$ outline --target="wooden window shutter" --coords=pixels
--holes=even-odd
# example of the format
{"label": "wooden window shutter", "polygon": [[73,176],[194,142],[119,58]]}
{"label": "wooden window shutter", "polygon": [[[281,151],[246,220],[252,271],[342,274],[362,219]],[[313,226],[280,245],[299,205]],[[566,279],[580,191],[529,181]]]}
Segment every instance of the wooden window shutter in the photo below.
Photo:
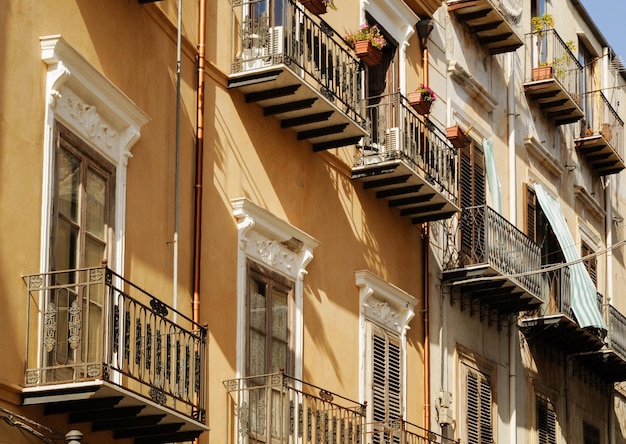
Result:
{"label": "wooden window shutter", "polygon": [[526,232],[529,238],[534,241],[538,243],[537,234],[537,202],[536,195],[533,189],[527,186],[525,195],[526,205]]}
{"label": "wooden window shutter", "polygon": [[583,444],[600,444],[600,433],[598,428],[585,422],[583,424]]}
{"label": "wooden window shutter", "polygon": [[[584,264],[595,286],[597,287],[597,258],[595,257],[584,260]],[[593,253],[594,252],[588,244],[583,241],[581,245],[581,256],[584,257]]]}
{"label": "wooden window shutter", "polygon": [[466,420],[467,424],[467,440],[468,444],[492,444],[493,440],[493,431],[491,409],[492,400],[491,395],[491,388],[487,379],[480,373],[472,371],[468,371],[467,376],[467,416]]}
{"label": "wooden window shutter", "polygon": [[402,412],[401,408],[402,402],[401,355],[401,347],[398,339],[380,331],[373,334],[372,343],[373,369],[372,380],[373,422],[380,422],[392,419],[400,419]]}
{"label": "wooden window shutter", "polygon": [[545,398],[541,396],[536,396],[536,425],[538,434],[539,444],[556,444],[556,413],[553,404]]}

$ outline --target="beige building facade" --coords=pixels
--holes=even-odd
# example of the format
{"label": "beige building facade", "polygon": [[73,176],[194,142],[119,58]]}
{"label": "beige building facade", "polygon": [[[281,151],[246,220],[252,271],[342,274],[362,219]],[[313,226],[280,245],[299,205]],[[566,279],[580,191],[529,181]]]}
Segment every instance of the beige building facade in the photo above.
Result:
{"label": "beige building facade", "polygon": [[[618,292],[626,274],[621,244],[624,238],[623,123],[618,104],[625,98],[623,67],[579,1],[455,0],[345,0],[325,1],[267,0],[66,2],[62,4],[1,0],[4,43],[0,49],[0,297],[4,305],[0,333],[5,338],[0,373],[0,438],[9,442],[158,443],[182,442],[469,443],[623,443],[626,395],[619,385],[626,377],[626,306]],[[351,32],[379,31],[367,49],[351,43]],[[432,104],[414,92],[435,93]]]}

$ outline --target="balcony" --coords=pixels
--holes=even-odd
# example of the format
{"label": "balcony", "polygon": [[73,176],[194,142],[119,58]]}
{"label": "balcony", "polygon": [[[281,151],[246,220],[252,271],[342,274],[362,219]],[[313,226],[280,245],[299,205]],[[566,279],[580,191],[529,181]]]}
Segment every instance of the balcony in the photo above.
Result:
{"label": "balcony", "polygon": [[447,0],[448,11],[456,16],[459,22],[467,26],[470,32],[475,35],[480,45],[486,48],[492,55],[514,51],[523,45],[523,39],[517,32],[514,22],[517,18],[512,17],[500,0]]}
{"label": "balcony", "polygon": [[244,95],[247,103],[256,103],[262,107],[265,116],[274,116],[280,120],[282,128],[296,130],[298,140],[309,140],[316,151],[356,144],[366,133],[361,108],[361,86],[363,66],[340,36],[325,22],[305,11],[300,4],[293,0],[282,0],[272,3],[273,11],[267,11],[267,2],[259,0],[238,0],[232,2],[231,39],[231,72],[228,82],[229,88],[239,89]]}
{"label": "balcony", "polygon": [[44,414],[69,414],[69,423],[90,423],[93,431],[111,431],[114,439],[134,439],[135,444],[180,442],[193,440],[206,430],[205,421],[204,381],[206,375],[205,350],[206,329],[107,268],[100,267],[24,276],[27,289],[27,359],[22,401],[24,405],[44,405]]}
{"label": "balcony", "polygon": [[584,116],[581,106],[581,100],[580,93],[581,89],[582,67],[571,50],[572,44],[564,42],[554,29],[547,30],[528,34],[526,43],[527,53],[527,68],[525,72],[524,89],[528,98],[536,103],[548,118],[554,121],[557,126],[576,122]]}
{"label": "balcony", "polygon": [[229,435],[226,440],[226,444],[236,444],[242,442],[256,443],[267,442],[295,443],[300,441],[335,444],[352,444],[365,442],[366,424],[366,410],[364,404],[360,404],[321,388],[283,374],[278,373],[266,375],[228,380],[224,382],[227,392],[227,428]]}
{"label": "balcony", "polygon": [[424,122],[408,105],[406,99],[399,93],[367,99],[367,119],[369,136],[364,139],[364,144],[355,158],[352,170],[352,179],[361,181],[365,189],[375,191],[376,197],[386,199],[390,208],[398,208],[402,217],[410,217],[413,224],[449,218],[460,210],[457,205],[458,198],[457,173],[458,167],[457,150],[450,145],[442,131],[429,121]]}
{"label": "balcony", "polygon": [[575,144],[579,155],[583,157],[599,175],[607,175],[617,173],[625,169],[623,152],[624,124],[613,107],[601,91],[594,91],[583,95],[585,114],[585,119],[581,121],[580,137],[575,139]]}
{"label": "balcony", "polygon": [[462,309],[469,306],[473,314],[478,307],[482,319],[494,313],[499,317],[511,314],[535,309],[542,304],[540,274],[518,275],[541,268],[540,247],[498,213],[486,205],[463,208],[459,221],[454,219],[447,223],[447,238],[449,243],[444,253],[444,263],[443,280],[453,289],[458,289]]}
{"label": "balcony", "polygon": [[[580,368],[597,376],[607,383],[626,381],[626,316],[609,304],[608,336],[603,340],[601,332],[581,327],[577,322],[571,306],[571,287],[569,267],[563,267],[541,274],[543,299],[546,303],[543,310],[520,321],[520,328],[531,344],[546,342],[551,344],[555,349],[571,357]],[[598,308],[602,310],[603,296],[598,293]]]}
{"label": "balcony", "polygon": [[606,340],[606,345],[600,350],[585,354],[576,355],[576,360],[587,369],[607,382],[613,383],[626,381],[626,317],[613,306],[608,305],[609,312],[608,333]]}

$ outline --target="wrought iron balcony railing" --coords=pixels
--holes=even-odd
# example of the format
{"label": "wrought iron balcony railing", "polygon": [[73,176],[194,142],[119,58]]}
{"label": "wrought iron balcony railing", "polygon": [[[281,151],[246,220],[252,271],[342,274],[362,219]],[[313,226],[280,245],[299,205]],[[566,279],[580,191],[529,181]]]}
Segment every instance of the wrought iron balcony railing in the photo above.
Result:
{"label": "wrought iron balcony railing", "polygon": [[[543,80],[551,77],[557,79],[566,90],[573,96],[579,97],[581,92],[581,79],[582,67],[573,53],[573,43],[565,42],[556,31],[555,29],[548,29],[546,30],[534,32],[527,35],[527,47],[531,52],[531,59],[530,70],[526,72],[526,76],[527,81]],[[542,70],[545,74],[539,74]]]}
{"label": "wrought iron balcony railing", "polygon": [[448,444],[458,443],[458,441],[443,436],[406,421],[400,420],[392,420],[388,421],[368,424],[368,434],[370,438],[367,442],[375,444]]}
{"label": "wrought iron balcony railing", "polygon": [[527,58],[526,56],[527,67],[525,74],[525,90],[533,100],[537,101],[547,114],[549,118],[554,118],[557,124],[563,124],[575,122],[583,116],[581,105],[581,92],[582,66],[572,52],[573,43],[565,42],[553,28],[528,34],[526,38]]}
{"label": "wrought iron balcony railing", "polygon": [[458,169],[458,150],[451,146],[442,130],[429,120],[423,121],[408,104],[407,99],[399,93],[368,98],[366,107],[367,119],[367,128],[370,136],[364,138],[364,146],[359,156],[355,157],[354,162],[355,167],[396,159],[402,159],[430,183],[448,200],[456,204],[458,197],[457,173]]}
{"label": "wrought iron balcony railing", "polygon": [[[511,275],[510,280],[523,288],[531,294],[537,296],[541,295],[541,276],[537,273],[515,276],[522,273],[538,270],[541,266],[541,260],[540,247],[527,236],[497,212],[486,205],[463,208],[457,225],[451,224],[453,231],[446,237],[450,242],[445,252],[444,263],[444,269],[453,269],[478,264],[486,264],[495,271],[503,275]],[[460,242],[455,241],[460,237]],[[460,230],[458,234],[454,230]]]}
{"label": "wrought iron balcony railing", "polygon": [[283,374],[278,373],[251,377],[228,380],[224,382],[227,391],[228,409],[227,415],[229,436],[226,442],[232,444],[244,441],[250,443],[294,443],[298,441],[333,444],[357,444],[365,442],[366,409],[364,404],[360,404],[321,388]]}
{"label": "wrought iron balcony railing", "polygon": [[621,356],[623,360],[626,360],[626,316],[623,314],[613,306],[609,304],[609,318],[608,329],[609,327],[608,340],[609,346]]}
{"label": "wrought iron balcony railing", "polygon": [[[564,314],[571,319],[576,319],[572,309],[571,296],[571,283],[569,267],[564,266],[561,268],[541,273],[541,289],[542,299],[544,302],[543,315]],[[550,267],[554,266],[556,264],[551,264]]]}
{"label": "wrought iron balcony railing", "polygon": [[27,367],[25,381],[26,388],[44,388],[89,381],[103,380],[192,419],[204,423],[205,407],[204,384],[205,373],[205,345],[206,329],[109,269],[103,267],[29,275],[24,277],[27,287]]}
{"label": "wrought iron balcony railing", "polygon": [[578,152],[590,162],[593,168],[603,175],[617,173],[625,168],[623,151],[624,123],[605,95],[600,91],[591,91],[582,96],[582,107],[586,117],[581,122],[580,135],[575,141]]}
{"label": "wrought iron balcony railing", "polygon": [[[293,0],[280,0],[268,3],[264,0],[234,0],[232,4],[231,77],[236,78],[231,83],[231,87],[247,87],[260,81],[262,74],[274,70],[272,80],[279,79],[271,91],[257,90],[257,96],[247,96],[247,100],[276,102],[282,97],[292,97],[311,89],[335,106],[357,125],[364,126],[361,107],[362,92],[361,87],[363,67],[360,61],[339,34],[326,23],[318,18],[314,18]],[[282,85],[278,69],[289,68],[290,73],[309,86],[303,89],[290,81]],[[293,112],[306,107],[313,107],[314,99],[308,98],[290,104],[289,111]],[[306,123],[313,123],[327,120],[330,116],[313,114]],[[268,81],[267,76],[261,80]],[[264,94],[259,98],[260,91]]]}

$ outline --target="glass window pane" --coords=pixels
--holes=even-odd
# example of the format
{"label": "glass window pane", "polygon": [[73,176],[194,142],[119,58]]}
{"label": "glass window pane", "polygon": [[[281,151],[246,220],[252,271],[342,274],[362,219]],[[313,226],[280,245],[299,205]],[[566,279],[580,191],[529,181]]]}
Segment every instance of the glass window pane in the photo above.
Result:
{"label": "glass window pane", "polygon": [[104,240],[106,224],[106,179],[90,168],[87,173],[86,194],[86,228],[89,233],[103,240]]}
{"label": "glass window pane", "polygon": [[287,302],[288,294],[285,292],[274,288],[272,303],[272,337],[283,341],[287,341],[288,335],[288,307]]}
{"label": "glass window pane", "polygon": [[99,241],[88,236],[86,236],[85,242],[84,267],[96,267],[101,265],[104,258],[105,250],[105,244]]}
{"label": "glass window pane", "polygon": [[59,152],[58,164],[58,207],[59,213],[76,222],[78,214],[78,199],[79,181],[80,159],[70,153],[69,151],[61,149]]}
{"label": "glass window pane", "polygon": [[249,320],[250,327],[264,333],[266,332],[266,307],[265,284],[254,279],[250,281]]}
{"label": "glass window pane", "polygon": [[77,248],[78,230],[64,219],[60,217],[58,221],[54,266],[56,270],[65,270],[77,268]]}
{"label": "glass window pane", "polygon": [[271,373],[279,372],[282,368],[282,370],[289,371],[287,366],[288,362],[288,348],[287,344],[282,342],[274,341],[272,344],[272,367],[269,372]]}
{"label": "glass window pane", "polygon": [[266,336],[251,330],[249,337],[250,342],[249,345],[249,366],[250,375],[261,375],[266,373],[265,369],[266,343]]}

